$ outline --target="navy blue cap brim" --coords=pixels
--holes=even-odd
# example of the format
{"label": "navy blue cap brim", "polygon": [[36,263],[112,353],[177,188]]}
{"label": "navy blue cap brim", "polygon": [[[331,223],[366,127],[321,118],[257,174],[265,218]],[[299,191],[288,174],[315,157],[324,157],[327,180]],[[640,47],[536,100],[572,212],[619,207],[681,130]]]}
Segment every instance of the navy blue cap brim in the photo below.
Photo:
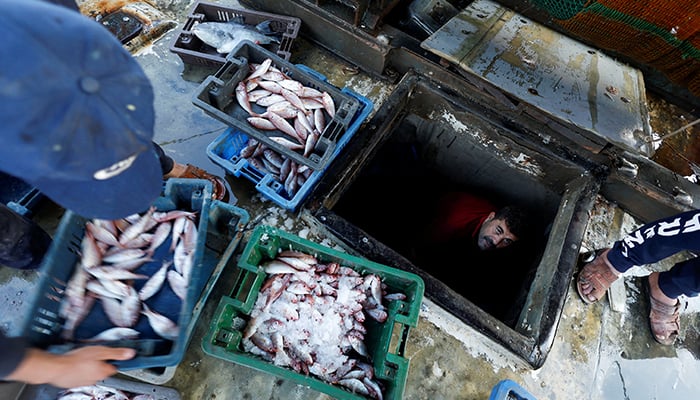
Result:
{"label": "navy blue cap brim", "polygon": [[40,179],[29,182],[51,199],[62,206],[86,218],[95,218],[112,220],[122,218],[135,213],[140,213],[146,210],[161,193],[163,185],[163,179],[159,161],[154,151],[150,150],[139,154],[130,167],[118,175],[106,180],[79,180]]}

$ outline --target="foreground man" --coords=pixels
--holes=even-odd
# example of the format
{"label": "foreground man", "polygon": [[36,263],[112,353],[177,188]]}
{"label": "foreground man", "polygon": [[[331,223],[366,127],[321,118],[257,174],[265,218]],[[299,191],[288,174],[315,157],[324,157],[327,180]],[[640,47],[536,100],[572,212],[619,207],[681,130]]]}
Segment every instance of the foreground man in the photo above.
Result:
{"label": "foreground man", "polygon": [[[114,36],[96,22],[64,7],[33,0],[2,0],[0,4],[0,33],[4,39],[0,46],[0,57],[3,67],[0,73],[0,137],[0,170],[24,180],[58,204],[87,218],[117,219],[145,210],[160,193],[163,185],[162,170],[153,146],[154,113],[152,88],[142,69]],[[117,368],[108,361],[132,359],[135,355],[134,349],[88,346],[62,354],[53,354],[31,346],[23,337],[8,337],[0,333],[0,379],[65,387],[90,385],[117,372]],[[29,254],[44,247],[46,237],[35,235],[28,238],[37,239]],[[11,227],[0,226],[0,241],[6,240]],[[24,261],[11,266],[23,268],[37,264]],[[14,217],[1,223],[17,223]],[[26,245],[21,239],[17,244]]]}
{"label": "foreground man", "polygon": [[[583,301],[588,304],[596,302],[602,298],[612,283],[633,266],[654,263],[682,251],[700,251],[700,211],[693,210],[655,221],[644,225],[613,244],[612,248],[603,250],[594,260],[583,267],[577,279],[577,290]],[[650,328],[656,341],[665,345],[673,344],[680,331],[679,313],[682,303],[681,296],[696,297],[700,292],[700,258],[696,257],[680,262],[667,271],[651,273],[647,278],[650,298]]]}

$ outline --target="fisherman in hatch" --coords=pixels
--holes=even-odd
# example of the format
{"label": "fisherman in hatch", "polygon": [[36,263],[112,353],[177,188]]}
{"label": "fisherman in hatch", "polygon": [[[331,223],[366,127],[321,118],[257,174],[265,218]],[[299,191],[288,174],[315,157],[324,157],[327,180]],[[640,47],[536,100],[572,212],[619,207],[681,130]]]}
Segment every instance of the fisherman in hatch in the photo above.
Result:
{"label": "fisherman in hatch", "polygon": [[453,243],[463,248],[464,244],[483,251],[487,251],[506,248],[520,239],[525,226],[525,214],[523,210],[515,206],[506,206],[500,209],[487,200],[465,192],[448,192],[441,197],[435,207],[436,214],[428,223],[424,239],[427,245],[433,247]]}
{"label": "fisherman in hatch", "polygon": [[[493,316],[503,320],[507,318],[530,268],[525,260],[528,247],[522,245],[530,228],[529,217],[523,209],[514,205],[499,207],[485,198],[462,191],[449,191],[439,196],[429,207],[428,216],[414,248],[413,259],[419,266],[441,281],[462,294],[473,303]],[[461,277],[465,272],[471,278],[454,281],[459,269]]]}

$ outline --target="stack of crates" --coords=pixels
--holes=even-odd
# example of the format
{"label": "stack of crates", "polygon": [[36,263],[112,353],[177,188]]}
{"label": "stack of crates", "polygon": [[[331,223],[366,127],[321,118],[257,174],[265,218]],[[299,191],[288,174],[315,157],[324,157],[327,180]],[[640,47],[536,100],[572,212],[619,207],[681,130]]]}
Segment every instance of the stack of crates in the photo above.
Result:
{"label": "stack of crates", "polygon": [[[207,154],[212,161],[234,176],[247,178],[256,184],[256,190],[286,209],[294,211],[301,205],[332,161],[354,135],[373,109],[373,102],[347,88],[340,89],[328,83],[326,77],[303,65],[293,65],[263,48],[250,42],[244,42],[229,54],[227,61],[215,74],[205,79],[196,92],[193,103],[211,116],[231,126],[207,147]],[[247,120],[251,115],[236,100],[235,88],[250,74],[250,66],[260,64],[267,59],[272,59],[272,66],[304,86],[328,93],[334,102],[336,111],[334,115],[325,114],[327,122],[313,150],[308,155],[298,150],[291,150],[275,140],[286,135],[278,129],[266,130],[255,128]],[[310,168],[312,173],[298,190],[291,193],[286,190],[284,183],[267,170],[251,164],[250,159],[241,156],[241,150],[248,144],[251,137],[283,156],[289,158],[298,165]],[[260,114],[265,112],[264,108],[256,104],[251,104],[253,113]]]}

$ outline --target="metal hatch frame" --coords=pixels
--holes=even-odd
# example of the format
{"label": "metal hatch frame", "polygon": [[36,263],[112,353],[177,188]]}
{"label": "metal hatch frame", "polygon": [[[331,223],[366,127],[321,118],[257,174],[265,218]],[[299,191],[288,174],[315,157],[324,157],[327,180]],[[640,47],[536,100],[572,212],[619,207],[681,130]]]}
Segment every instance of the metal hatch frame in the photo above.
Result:
{"label": "metal hatch frame", "polygon": [[517,322],[511,327],[487,313],[442,282],[416,266],[403,256],[354,225],[333,211],[333,207],[348,186],[372,158],[387,136],[386,131],[405,115],[396,111],[403,109],[411,100],[414,93],[420,86],[431,85],[457,95],[460,91],[445,82],[437,83],[419,75],[411,73],[405,76],[385,103],[368,123],[368,127],[362,136],[368,140],[351,142],[342,163],[335,163],[317,189],[309,207],[311,214],[320,226],[361,255],[381,263],[417,274],[422,277],[426,285],[426,297],[430,299],[464,322],[511,351],[535,368],[542,366],[552,345],[563,306],[577,262],[580,244],[588,221],[588,216],[599,188],[599,180],[581,168],[582,174],[564,184],[565,188],[560,195],[559,208],[547,242]]}

